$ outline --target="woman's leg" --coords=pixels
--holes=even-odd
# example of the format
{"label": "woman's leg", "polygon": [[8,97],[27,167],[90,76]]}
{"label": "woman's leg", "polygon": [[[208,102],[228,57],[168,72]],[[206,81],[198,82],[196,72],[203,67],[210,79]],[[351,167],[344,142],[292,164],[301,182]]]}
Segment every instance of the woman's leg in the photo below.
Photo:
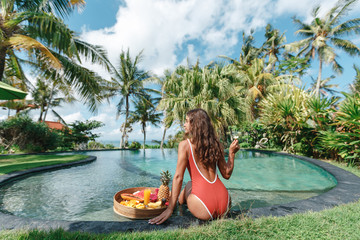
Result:
{"label": "woman's leg", "polygon": [[178,198],[179,204],[183,204],[187,202],[187,199],[191,192],[192,187],[192,183],[190,180],[186,185],[185,187],[181,192],[179,196],[179,200]]}
{"label": "woman's leg", "polygon": [[178,199],[180,205],[186,203],[188,208],[193,215],[197,218],[203,220],[208,220],[212,218],[209,214],[207,209],[203,204],[195,195],[191,194],[192,187],[192,183],[190,180],[186,185],[185,187],[180,194],[179,199],[179,201]]}
{"label": "woman's leg", "polygon": [[197,218],[201,220],[208,220],[212,219],[212,217],[208,211],[208,210],[204,205],[202,201],[195,195],[194,194],[190,194],[187,199],[187,206],[191,213]]}

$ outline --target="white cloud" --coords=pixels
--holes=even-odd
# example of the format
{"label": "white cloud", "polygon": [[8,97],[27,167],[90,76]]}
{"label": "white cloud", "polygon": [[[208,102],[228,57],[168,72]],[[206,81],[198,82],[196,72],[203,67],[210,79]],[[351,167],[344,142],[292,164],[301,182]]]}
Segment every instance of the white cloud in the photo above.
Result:
{"label": "white cloud", "polygon": [[161,75],[165,69],[172,69],[180,63],[184,62],[187,56],[180,56],[178,52],[190,51],[189,46],[195,46],[188,54],[195,53],[195,57],[200,55],[200,63],[206,64],[221,54],[231,54],[234,47],[239,44],[239,34],[243,31],[248,32],[252,29],[261,29],[273,19],[283,15],[296,15],[301,18],[309,19],[312,8],[317,4],[321,4],[323,13],[332,7],[336,0],[279,0],[275,1],[267,0],[210,0],[206,1],[200,0],[185,0],[181,1],[165,0],[124,0],[124,4],[119,7],[116,18],[116,23],[111,27],[93,31],[83,28],[82,36],[85,40],[95,44],[103,45],[108,50],[110,61],[117,66],[120,52],[129,48],[133,57],[144,49],[144,58],[142,64],[147,70],[151,69],[156,74]]}
{"label": "white cloud", "polygon": [[73,113],[65,116],[63,117],[62,117],[65,121],[67,123],[72,123],[76,121],[76,120],[81,121],[85,121],[85,119],[81,113],[82,112],[75,112],[77,113]]}
{"label": "white cloud", "polygon": [[144,49],[144,57],[143,66],[157,74],[162,74],[165,69],[173,68],[184,59],[178,58],[178,51],[188,50],[188,45],[196,46],[191,42],[196,42],[206,54],[204,63],[213,59],[218,55],[226,53],[238,43],[238,34],[243,30],[248,31],[252,28],[264,27],[272,15],[268,10],[271,1],[256,0],[252,1],[227,1],[212,0],[206,1],[198,0],[174,1],[156,0],[152,1],[144,0],[127,0],[125,6],[121,6],[117,14],[116,24],[110,28],[93,31],[84,30],[82,36],[85,40],[95,44],[101,44],[108,50],[110,59],[116,66],[121,50],[130,49],[133,56]]}
{"label": "white cloud", "polygon": [[[83,26],[81,35],[82,39],[96,45],[102,45],[107,51],[111,62],[117,68],[121,51],[129,49],[133,57],[144,49],[143,59],[141,66],[159,75],[166,69],[171,69],[180,64],[187,64],[187,57],[192,65],[199,58],[201,64],[206,64],[213,60],[219,55],[239,55],[239,49],[234,54],[234,48],[240,45],[242,31],[249,33],[250,29],[262,30],[268,22],[280,17],[296,15],[303,20],[309,19],[311,11],[314,5],[321,4],[324,11],[332,7],[336,0],[240,0],[184,0],[180,1],[168,0],[124,0],[117,13],[115,24],[111,27],[92,31]],[[90,114],[84,104],[80,103],[65,106],[55,110],[69,123],[78,120],[83,121],[87,119],[101,121],[106,125],[96,130],[104,140],[119,140],[121,136],[119,129],[123,121],[123,116],[116,120],[116,109],[117,99],[113,99],[110,104],[105,103],[101,105],[98,111],[98,115]],[[147,129],[147,140],[162,139],[163,129],[150,126]],[[110,79],[110,75],[100,66],[84,63],[85,66],[96,72],[106,79]],[[133,131],[130,135],[130,139],[142,140],[143,135],[138,124],[136,124]],[[174,135],[179,129],[177,125],[167,131],[167,135]],[[359,3],[353,12],[360,12]],[[53,117],[49,112],[49,121]],[[356,44],[360,41],[355,39]]]}

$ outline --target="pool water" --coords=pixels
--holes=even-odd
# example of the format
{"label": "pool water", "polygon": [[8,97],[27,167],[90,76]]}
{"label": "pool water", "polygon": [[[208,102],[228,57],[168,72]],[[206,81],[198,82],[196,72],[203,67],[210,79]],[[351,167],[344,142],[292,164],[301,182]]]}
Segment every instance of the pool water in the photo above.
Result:
{"label": "pool water", "polygon": [[[126,188],[144,186],[160,186],[160,170],[169,170],[173,176],[175,172],[177,157],[177,151],[172,149],[163,150],[157,149],[147,149],[135,151],[114,151],[84,152],[83,154],[97,156],[97,160],[89,164],[48,172],[36,174],[29,177],[12,182],[0,188],[0,207],[1,211],[20,216],[40,219],[55,220],[123,221],[129,220],[113,213],[113,197],[116,192]],[[235,168],[230,180],[225,180],[219,175],[231,194],[233,210],[270,206],[276,204],[281,204],[304,199],[318,195],[334,187],[337,183],[335,178],[324,170],[312,164],[292,157],[274,154],[266,154],[255,152],[239,151],[235,159]],[[184,178],[184,184],[191,179],[186,170]]]}

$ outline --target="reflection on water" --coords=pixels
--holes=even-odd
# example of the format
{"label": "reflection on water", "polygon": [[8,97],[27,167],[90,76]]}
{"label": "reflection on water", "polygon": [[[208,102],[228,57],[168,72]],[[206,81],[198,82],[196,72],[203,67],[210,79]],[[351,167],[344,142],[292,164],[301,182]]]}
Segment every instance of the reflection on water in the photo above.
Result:
{"label": "reflection on water", "polygon": [[[175,171],[177,158],[177,150],[170,150],[148,149],[135,151],[115,151],[89,152],[85,154],[97,156],[97,160],[90,164],[38,174],[13,182],[0,188],[0,204],[1,210],[15,215],[33,218],[59,220],[85,220],[122,221],[128,220],[113,213],[113,197],[115,193],[125,188],[144,186],[160,186],[160,170],[170,170],[173,176]],[[253,208],[285,203],[307,198],[317,195],[322,191],[335,186],[336,182],[332,176],[323,170],[308,163],[297,159],[278,155],[271,155],[244,151],[237,154],[233,175],[229,181],[223,180],[232,198],[233,209]],[[186,171],[184,183],[191,179]]]}

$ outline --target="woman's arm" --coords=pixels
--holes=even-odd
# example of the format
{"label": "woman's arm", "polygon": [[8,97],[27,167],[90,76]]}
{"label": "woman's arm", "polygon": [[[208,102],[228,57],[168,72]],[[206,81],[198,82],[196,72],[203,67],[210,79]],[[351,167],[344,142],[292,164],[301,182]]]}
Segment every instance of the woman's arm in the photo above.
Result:
{"label": "woman's arm", "polygon": [[226,163],[225,158],[219,160],[218,163],[218,167],[220,172],[223,177],[223,178],[228,179],[231,177],[234,167],[234,162],[235,154],[240,148],[239,143],[238,145],[238,140],[234,140],[231,144],[229,148],[229,155],[228,160]]}
{"label": "woman's arm", "polygon": [[173,178],[171,196],[169,201],[169,205],[165,211],[160,215],[154,218],[149,220],[150,225],[151,224],[160,224],[167,220],[172,214],[175,207],[181,190],[183,179],[184,173],[188,162],[188,158],[189,154],[188,151],[189,147],[187,140],[183,140],[185,141],[180,142],[178,150],[178,159],[176,169],[176,171]]}

